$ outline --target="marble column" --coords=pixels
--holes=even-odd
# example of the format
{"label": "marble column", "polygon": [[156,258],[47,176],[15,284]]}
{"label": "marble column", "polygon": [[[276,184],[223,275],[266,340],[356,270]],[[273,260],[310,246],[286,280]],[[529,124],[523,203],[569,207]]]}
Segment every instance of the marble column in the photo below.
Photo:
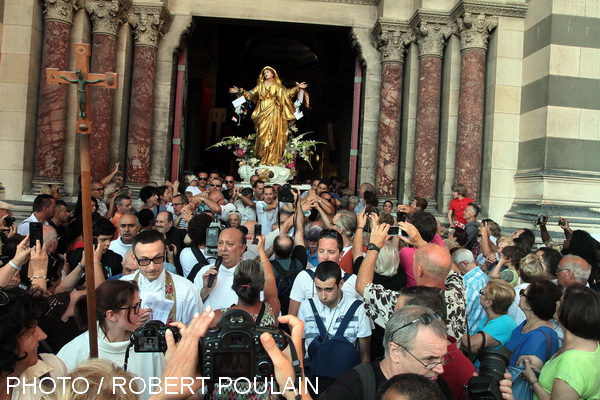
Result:
{"label": "marble column", "polygon": [[400,126],[403,69],[404,65],[404,58],[407,47],[412,42],[412,35],[406,25],[379,21],[374,30],[374,35],[377,41],[377,46],[381,53],[382,72],[381,77],[380,103],[377,152],[375,189],[378,196],[397,198],[397,180],[399,164]]}
{"label": "marble column", "polygon": [[44,8],[44,31],[40,78],[40,84],[36,138],[35,168],[32,192],[39,192],[39,187],[47,183],[63,184],[63,169],[66,125],[67,85],[49,85],[46,81],[46,68],[51,67],[67,71],[69,58],[71,31],[76,0],[45,0],[43,4]]}
{"label": "marble column", "polygon": [[413,196],[418,196],[431,200],[435,200],[437,174],[440,119],[442,63],[443,52],[446,41],[452,33],[451,27],[435,23],[420,22],[415,29],[419,51],[419,73],[416,126],[415,150],[412,188]]}
{"label": "marble column", "polygon": [[130,10],[129,22],[133,29],[135,43],[130,108],[127,155],[126,178],[127,183],[134,186],[142,185],[149,181],[150,167],[150,155],[152,135],[153,117],[154,89],[158,43],[161,32],[170,16],[163,6],[136,6]]}
{"label": "marble column", "polygon": [[456,26],[460,36],[461,46],[461,72],[459,98],[458,127],[456,151],[455,182],[465,184],[467,191],[467,195],[477,201],[479,200],[482,162],[482,156],[485,86],[485,74],[487,45],[490,33],[498,24],[497,18],[479,14],[475,15],[467,13],[457,19]]}
{"label": "marble column", "polygon": [[[84,7],[89,14],[93,25],[91,71],[96,73],[115,72],[116,68],[115,59],[116,51],[117,31],[122,19],[122,9],[117,1],[88,1]],[[93,178],[99,180],[108,175],[109,171],[111,134],[112,130],[113,90],[92,85],[90,89],[90,102],[92,109],[93,132],[90,138],[91,158],[91,172]]]}

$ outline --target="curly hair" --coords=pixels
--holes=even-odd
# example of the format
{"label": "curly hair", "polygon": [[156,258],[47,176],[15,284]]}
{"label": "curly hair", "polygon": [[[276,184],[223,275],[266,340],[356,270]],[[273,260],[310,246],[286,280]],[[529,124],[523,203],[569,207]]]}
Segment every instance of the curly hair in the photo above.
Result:
{"label": "curly hair", "polygon": [[19,358],[19,340],[22,334],[28,330],[36,327],[37,322],[47,309],[47,301],[40,290],[25,290],[15,286],[0,288],[0,301],[7,301],[7,304],[0,306],[0,374],[7,375],[13,372],[18,362],[27,358],[28,353]]}
{"label": "curly hair", "polygon": [[188,225],[188,233],[192,242],[192,244],[197,246],[204,245],[206,241],[206,230],[210,225],[213,220],[211,217],[206,214],[202,213],[193,216]]}

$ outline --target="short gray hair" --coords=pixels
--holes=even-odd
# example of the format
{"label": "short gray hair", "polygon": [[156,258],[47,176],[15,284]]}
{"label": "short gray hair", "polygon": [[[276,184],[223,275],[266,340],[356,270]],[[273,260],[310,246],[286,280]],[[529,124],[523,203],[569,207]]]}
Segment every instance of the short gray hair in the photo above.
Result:
{"label": "short gray hair", "polygon": [[453,262],[458,265],[462,262],[466,262],[470,264],[475,262],[475,259],[472,252],[466,249],[460,249],[456,250],[452,255]]}
{"label": "short gray hair", "polygon": [[386,242],[384,246],[381,249],[376,260],[375,271],[377,274],[385,276],[392,276],[396,274],[398,270],[400,259],[399,261],[399,256],[398,249],[393,246],[390,242]]}
{"label": "short gray hair", "polygon": [[[574,255],[566,255],[561,261],[560,265],[562,269],[566,269],[572,271],[574,275],[575,280],[585,285],[587,282],[591,273],[591,268],[589,264],[586,260],[581,257]],[[581,268],[586,264],[587,269]]]}
{"label": "short gray hair", "polygon": [[357,215],[352,211],[342,210],[337,213],[338,218],[336,224],[342,231],[347,237],[352,238],[356,230],[357,226]]}
{"label": "short gray hair", "polygon": [[[422,314],[429,314],[433,317],[431,324],[427,324],[433,330],[435,334],[442,338],[446,339],[447,335],[446,327],[442,319],[434,317],[435,313],[430,308],[422,306],[405,306],[395,311],[386,324],[384,339],[385,355],[387,356],[389,352],[389,343],[393,342],[409,350],[412,348],[412,344],[416,337],[420,327],[424,323],[420,322],[410,323],[420,318]],[[405,328],[399,329],[406,324]]]}

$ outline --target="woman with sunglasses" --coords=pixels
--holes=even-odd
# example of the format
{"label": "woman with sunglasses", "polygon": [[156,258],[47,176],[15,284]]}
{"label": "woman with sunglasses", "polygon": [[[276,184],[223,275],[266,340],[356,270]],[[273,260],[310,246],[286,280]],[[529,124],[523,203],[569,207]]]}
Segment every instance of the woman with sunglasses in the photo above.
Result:
{"label": "woman with sunglasses", "polygon": [[559,341],[558,336],[551,321],[556,309],[556,304],[562,294],[561,289],[555,284],[548,280],[541,279],[520,290],[519,294],[520,298],[518,306],[525,314],[526,320],[513,330],[512,335],[506,346],[512,353],[509,366],[523,365],[524,358],[534,355],[541,360],[540,368],[559,348]]}
{"label": "woman with sunglasses", "polygon": [[600,294],[592,289],[579,284],[575,284],[566,289],[562,299],[558,301],[555,316],[565,334],[565,342],[559,350],[543,367],[538,378],[535,372],[535,357],[524,358],[525,370],[522,375],[531,385],[534,392],[534,399],[545,400],[551,400],[600,399],[600,379],[598,379],[598,371],[600,367],[600,305]]}
{"label": "woman with sunglasses", "polygon": [[[140,311],[141,301],[136,283],[131,281],[111,280],[103,283],[96,289],[96,318],[98,322],[98,357],[112,361],[118,366],[123,367],[131,335],[143,322],[140,317]],[[165,366],[164,355],[159,352],[135,353],[132,347],[130,351],[127,370],[142,378],[145,382],[149,382],[149,378],[161,376]],[[63,360],[70,371],[89,358],[89,331],[86,331],[65,345],[58,354],[59,358]],[[87,315],[86,296],[82,296],[76,304],[76,317],[80,326],[85,326],[87,322]],[[140,397],[146,399],[150,397],[147,390]]]}
{"label": "woman with sunglasses", "polygon": [[461,349],[465,350],[469,353],[477,354],[486,347],[496,348],[505,345],[511,337],[511,334],[516,327],[516,323],[511,317],[507,315],[509,308],[513,301],[515,294],[513,287],[505,281],[498,279],[492,279],[480,293],[480,303],[483,307],[487,316],[487,321],[483,326],[481,330],[474,335],[464,335],[461,339]]}

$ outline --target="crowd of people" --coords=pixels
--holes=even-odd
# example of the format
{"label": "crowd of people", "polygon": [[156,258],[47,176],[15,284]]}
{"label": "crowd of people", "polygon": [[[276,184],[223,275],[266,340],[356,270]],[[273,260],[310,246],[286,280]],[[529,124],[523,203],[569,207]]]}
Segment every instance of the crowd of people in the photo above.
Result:
{"label": "crowd of people", "polygon": [[[468,197],[463,185],[455,185],[448,213],[449,232],[427,209],[427,200],[418,197],[408,206],[379,201],[372,183],[362,183],[356,193],[340,179],[312,179],[308,191],[268,183],[255,174],[246,188],[236,182],[236,177],[215,171],[182,174],[181,182],[146,185],[137,196],[119,180],[119,165],[104,179],[91,182],[92,197],[70,205],[64,202],[57,187],[47,186],[33,202],[31,215],[19,224],[11,215],[12,204],[0,202],[2,245],[0,286],[0,399],[36,398],[10,383],[10,377],[29,381],[43,377],[89,376],[100,392],[103,376],[118,376],[128,381],[167,377],[189,377],[193,385],[170,394],[156,394],[149,385],[138,392],[141,399],[186,398],[193,393],[207,399],[275,398],[370,399],[464,399],[469,395],[469,383],[489,350],[507,348],[510,355],[505,361],[509,371],[494,384],[504,399],[518,399],[600,399],[600,344],[599,244],[588,232],[571,229],[566,218],[558,221],[566,236],[563,244],[552,240],[546,228],[547,217],[539,218],[542,245],[536,246],[535,232],[524,227],[506,235],[495,220],[480,218],[480,207]],[[204,367],[199,341],[209,329],[221,328],[233,310],[244,311],[260,329],[279,328],[292,336],[288,348],[282,352],[268,332],[259,337],[273,364],[276,382],[260,382],[237,388],[198,379]],[[93,263],[99,360],[88,360],[89,342],[85,260],[83,254],[82,201],[92,204]],[[133,352],[131,337],[150,320],[178,328],[182,339],[176,344],[172,330],[165,330],[168,352]],[[297,357],[303,367],[302,376],[319,383],[305,392],[285,385],[299,377]],[[43,241],[29,244],[31,222],[43,223]],[[236,376],[245,376],[242,363],[225,366]],[[138,398],[127,392],[123,398]]]}

